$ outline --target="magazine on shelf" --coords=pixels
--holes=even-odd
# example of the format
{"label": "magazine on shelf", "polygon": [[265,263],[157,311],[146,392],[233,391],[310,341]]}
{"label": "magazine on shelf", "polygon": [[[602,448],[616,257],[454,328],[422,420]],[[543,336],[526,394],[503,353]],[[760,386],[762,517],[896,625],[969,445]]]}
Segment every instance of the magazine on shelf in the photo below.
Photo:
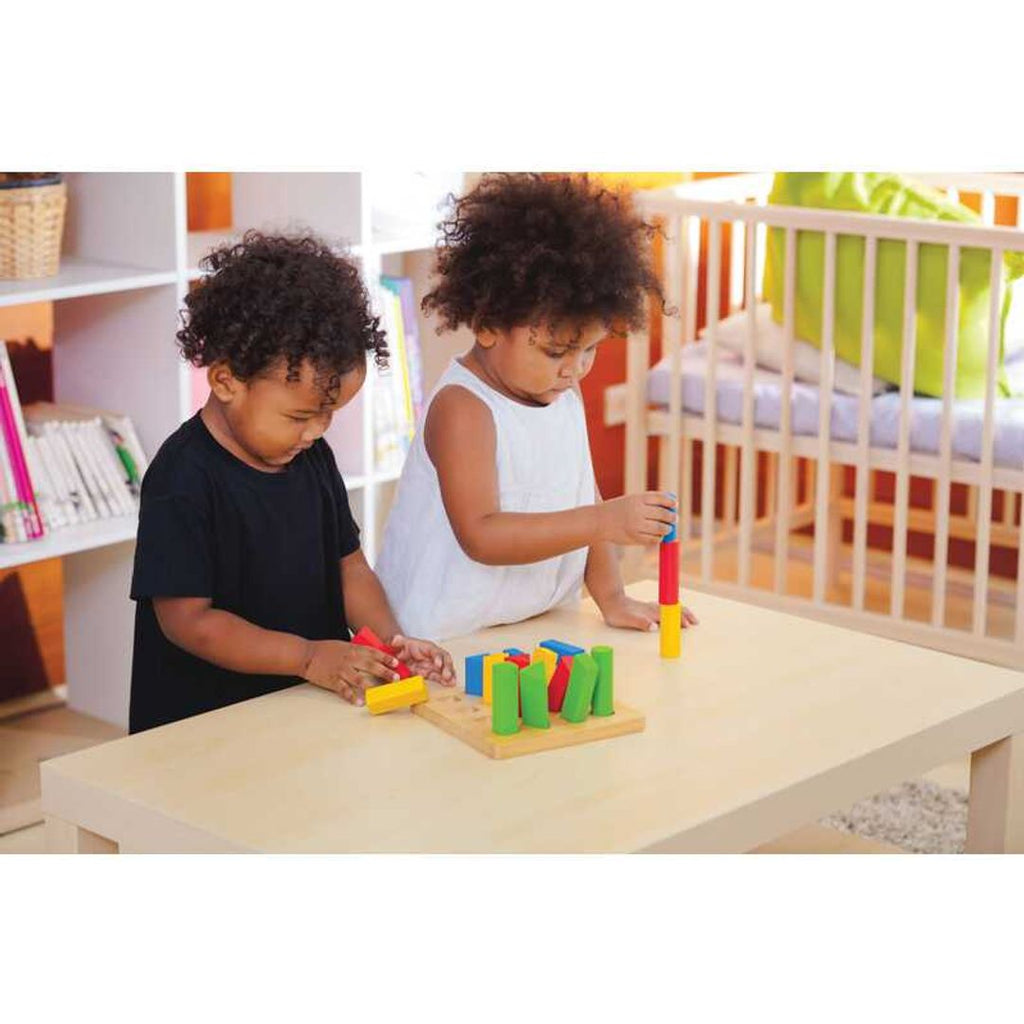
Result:
{"label": "magazine on shelf", "polygon": [[4,481],[4,503],[3,540],[19,541],[36,539],[44,535],[44,526],[38,507],[26,455],[26,432],[13,371],[5,342],[0,341],[0,434],[3,438],[4,467],[2,474]]}
{"label": "magazine on shelf", "polygon": [[4,542],[28,541],[72,525],[89,523],[98,519],[132,515],[137,512],[141,478],[149,464],[130,418],[118,413],[65,403],[37,402],[21,408],[9,360],[3,357],[0,361],[0,538]]}

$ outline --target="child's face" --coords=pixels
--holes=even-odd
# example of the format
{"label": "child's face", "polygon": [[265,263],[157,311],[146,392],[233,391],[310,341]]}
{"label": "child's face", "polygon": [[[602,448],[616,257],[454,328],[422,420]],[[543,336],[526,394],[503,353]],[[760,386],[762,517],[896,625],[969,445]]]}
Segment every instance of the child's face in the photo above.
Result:
{"label": "child's face", "polygon": [[224,367],[211,369],[211,384],[214,392],[221,401],[225,419],[235,440],[256,463],[268,469],[278,469],[286,465],[323,435],[329,426],[334,412],[348,403],[357,394],[365,379],[367,367],[363,363],[347,373],[329,380],[318,375],[310,362],[301,364],[298,380],[287,380],[286,364],[283,360],[257,377],[247,381],[239,381]]}
{"label": "child's face", "polygon": [[565,325],[553,329],[546,323],[479,335],[477,341],[485,351],[488,370],[512,397],[546,406],[557,400],[563,392],[577,385],[592,368],[598,343],[608,332],[603,324]]}

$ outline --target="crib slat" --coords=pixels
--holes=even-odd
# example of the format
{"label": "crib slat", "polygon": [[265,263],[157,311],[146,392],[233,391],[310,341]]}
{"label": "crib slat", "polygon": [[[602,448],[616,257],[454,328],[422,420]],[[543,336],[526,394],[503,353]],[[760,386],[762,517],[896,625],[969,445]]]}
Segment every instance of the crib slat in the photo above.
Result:
{"label": "crib slat", "polygon": [[1003,497],[1001,523],[1003,526],[1012,528],[1015,524],[1015,514],[1016,496],[1012,491],[1002,490]]}
{"label": "crib slat", "polygon": [[709,222],[709,247],[707,285],[708,306],[707,347],[707,366],[705,378],[701,516],[702,547],[701,552],[701,576],[705,583],[711,582],[713,573],[715,510],[716,401],[717,363],[717,339],[720,304],[722,223],[718,219]]}
{"label": "crib slat", "polygon": [[995,194],[990,191],[983,191],[981,195],[980,213],[983,223],[988,226],[993,226],[995,219]]}
{"label": "crib slat", "polygon": [[901,358],[900,407],[897,466],[894,511],[893,549],[890,616],[902,619],[904,612],[905,579],[909,496],[909,473],[911,409],[914,382],[916,343],[916,308],[918,243],[910,239],[906,244],[906,266],[904,290],[904,316]]}
{"label": "crib slat", "polygon": [[[683,318],[680,311],[663,318],[663,354],[668,355],[670,364],[669,413],[671,427],[668,440],[667,472],[664,476],[667,490],[679,495],[679,472],[681,437],[684,426],[682,419],[682,389],[681,356]],[[696,254],[690,251],[683,218],[674,218],[669,222],[664,250],[665,286],[665,299],[670,311],[677,310],[682,305],[683,285],[683,269],[691,259],[696,259]]]}
{"label": "crib slat", "polygon": [[932,624],[939,627],[944,626],[945,616],[948,552],[952,446],[952,418],[958,349],[959,283],[960,248],[954,245],[950,247],[947,270],[945,319],[946,325],[944,350],[943,399],[939,449],[940,469],[935,485],[934,500],[936,527],[933,566],[932,606]]}
{"label": "crib slat", "polygon": [[875,291],[877,264],[877,239],[869,236],[865,241],[864,284],[863,301],[857,455],[853,549],[853,607],[860,612],[864,609],[866,566],[867,513],[871,487],[869,460],[873,367]]}
{"label": "crib slat", "polygon": [[730,304],[729,313],[742,307],[744,301],[745,267],[745,235],[742,222],[735,222],[730,225],[730,279],[729,300]]}
{"label": "crib slat", "polygon": [[996,374],[999,354],[1002,269],[1003,255],[1001,249],[995,248],[991,251],[989,336],[981,455],[981,481],[978,488],[977,525],[977,538],[975,551],[973,629],[975,636],[984,637],[986,630],[992,495],[994,460],[994,409]]}
{"label": "crib slat", "polygon": [[[697,300],[700,268],[699,263],[701,222],[698,216],[683,217],[682,226],[683,250],[683,279],[682,284],[685,307],[684,326],[684,339],[687,344],[693,343],[697,336]],[[677,496],[681,507],[680,526],[681,549],[685,549],[692,536],[693,498],[693,441],[688,435],[681,435],[680,491]]]}
{"label": "crib slat", "polygon": [[784,594],[786,589],[792,486],[791,480],[792,462],[792,397],[794,372],[796,260],[796,229],[788,226],[785,238],[784,301],[784,319],[785,341],[779,432],[780,444],[777,465],[778,472],[776,496],[777,501],[774,564],[774,589],[777,594]]}
{"label": "crib slat", "polygon": [[829,549],[829,504],[831,477],[829,455],[831,416],[831,401],[834,379],[834,342],[836,235],[829,231],[825,236],[825,253],[823,297],[822,340],[820,358],[818,453],[814,477],[816,485],[816,503],[814,528],[813,571],[812,600],[817,604],[825,603],[826,572]]}
{"label": "crib slat", "polygon": [[744,351],[741,467],[739,552],[738,579],[741,586],[746,587],[750,585],[751,551],[755,503],[757,453],[754,447],[754,389],[755,339],[757,306],[756,295],[758,236],[757,223],[746,225],[746,268],[748,300]]}

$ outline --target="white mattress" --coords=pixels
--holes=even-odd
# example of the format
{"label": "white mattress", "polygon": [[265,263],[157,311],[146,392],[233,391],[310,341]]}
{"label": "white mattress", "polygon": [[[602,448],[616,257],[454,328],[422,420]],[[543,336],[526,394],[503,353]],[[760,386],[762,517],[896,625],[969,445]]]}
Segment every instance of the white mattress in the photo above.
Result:
{"label": "white mattress", "polygon": [[[996,398],[995,411],[994,459],[997,465],[1024,469],[1024,398]],[[743,392],[742,356],[717,348],[716,410],[719,421],[738,424],[742,422]],[[981,400],[958,400],[953,407],[953,455],[980,462],[984,405]],[[918,452],[937,453],[939,447],[942,399],[915,396],[911,402],[910,448]],[[687,413],[704,414],[704,375],[707,365],[705,341],[684,346],[682,357],[682,406]],[[756,366],[754,377],[754,417],[757,428],[778,429],[781,409],[782,375]],[[871,444],[876,447],[897,448],[901,397],[895,389],[871,399]],[[820,391],[817,385],[794,381],[792,390],[791,421],[794,435],[817,435]],[[834,391],[831,396],[831,437],[836,441],[856,442],[859,411],[859,397]],[[653,404],[666,406],[669,398],[670,371],[667,357],[649,371],[648,400]],[[1005,363],[1012,391],[1024,394],[1024,352]]]}

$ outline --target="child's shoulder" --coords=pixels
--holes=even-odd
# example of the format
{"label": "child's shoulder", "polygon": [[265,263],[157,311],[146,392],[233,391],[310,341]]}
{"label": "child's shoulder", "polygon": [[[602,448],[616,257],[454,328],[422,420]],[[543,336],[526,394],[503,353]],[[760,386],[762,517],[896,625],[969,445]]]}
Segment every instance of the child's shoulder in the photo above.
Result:
{"label": "child's shoulder", "polygon": [[197,415],[182,424],[166,438],[151,461],[143,478],[142,491],[143,499],[176,494],[197,497],[209,487],[214,466],[203,434],[204,429]]}
{"label": "child's shoulder", "polygon": [[424,428],[424,438],[428,446],[439,441],[493,434],[495,428],[493,415],[489,406],[479,394],[458,382],[451,382],[440,388],[432,398],[426,416]]}

